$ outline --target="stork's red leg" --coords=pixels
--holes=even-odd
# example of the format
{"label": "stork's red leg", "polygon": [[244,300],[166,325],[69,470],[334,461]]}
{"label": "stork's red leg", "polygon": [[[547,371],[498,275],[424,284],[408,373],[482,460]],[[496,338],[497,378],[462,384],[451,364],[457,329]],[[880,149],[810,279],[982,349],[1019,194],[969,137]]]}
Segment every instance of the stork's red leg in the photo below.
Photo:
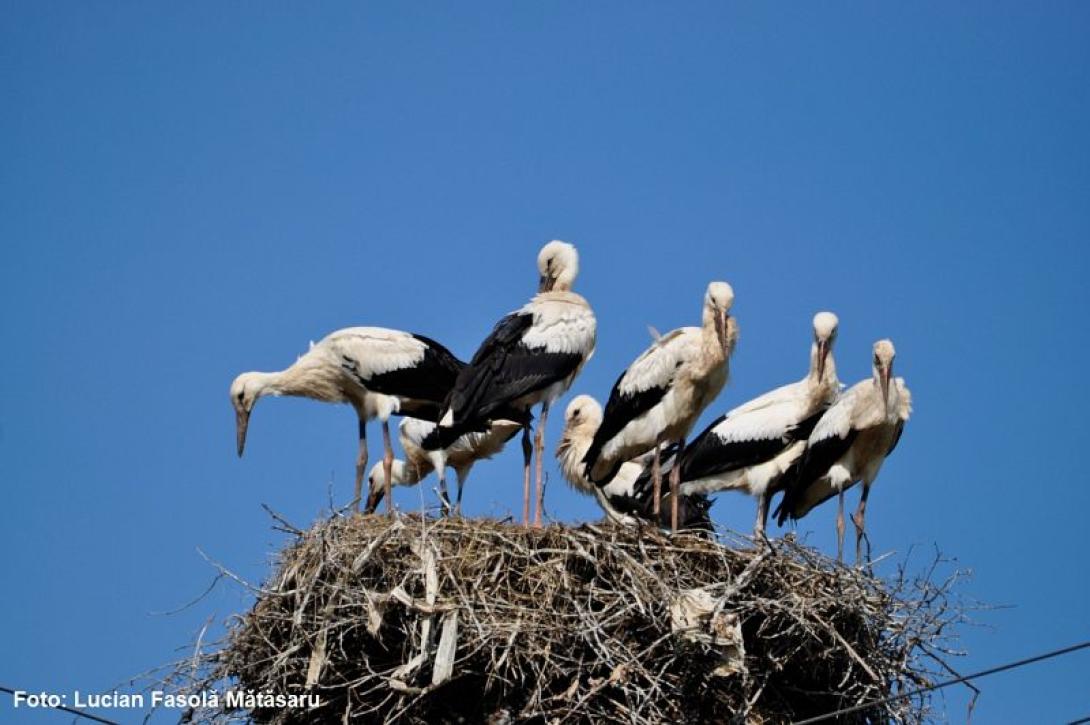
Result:
{"label": "stork's red leg", "polygon": [[383,420],[382,424],[384,448],[383,468],[384,476],[384,494],[386,498],[386,508],[388,514],[393,514],[393,509],[391,488],[392,472],[392,465],[394,458],[389,428],[388,424],[388,420]]}
{"label": "stork's red leg", "polygon": [[442,514],[447,515],[451,514],[452,508],[450,501],[446,482],[445,465],[437,471],[439,481],[439,493],[441,502]]}
{"label": "stork's red leg", "polygon": [[862,542],[865,535],[864,531],[865,525],[865,511],[870,485],[864,481],[858,507],[853,517],[853,523],[856,529],[856,564],[858,565],[862,559]]}
{"label": "stork's red leg", "polygon": [[523,518],[523,524],[528,527],[530,522],[530,468],[532,452],[532,447],[530,439],[530,425],[528,424],[523,428],[522,447],[524,458],[524,495]]}
{"label": "stork's red leg", "polygon": [[836,523],[837,539],[837,557],[839,562],[843,562],[843,543],[845,530],[844,513],[844,494],[842,490],[838,495],[838,511]]}
{"label": "stork's red leg", "polygon": [[657,442],[653,451],[652,467],[653,489],[653,515],[657,521],[661,508],[661,469],[660,446]]}
{"label": "stork's red leg", "polygon": [[366,421],[361,415],[358,422],[358,434],[359,448],[356,466],[356,474],[354,492],[354,498],[351,505],[358,511],[360,507],[362,495],[362,484],[365,473],[368,460],[368,455],[366,439]]}
{"label": "stork's red leg", "polygon": [[758,501],[757,518],[756,518],[754,534],[755,539],[768,539],[765,535],[765,528],[767,520],[768,507],[770,496],[766,490],[759,496]]}
{"label": "stork's red leg", "polygon": [[680,463],[685,446],[685,440],[681,439],[670,475],[671,495],[671,527],[673,532],[676,533],[679,527],[679,508],[680,486]]}
{"label": "stork's red leg", "polygon": [[542,523],[543,495],[544,496],[543,480],[544,434],[549,408],[549,402],[543,402],[540,419],[537,431],[535,445],[536,460],[535,465],[535,500],[534,527],[541,527]]}
{"label": "stork's red leg", "polygon": [[460,516],[464,482],[468,475],[468,472],[463,473],[461,469],[457,469],[456,473],[457,477],[457,486],[458,486],[456,503],[454,509],[455,516]]}

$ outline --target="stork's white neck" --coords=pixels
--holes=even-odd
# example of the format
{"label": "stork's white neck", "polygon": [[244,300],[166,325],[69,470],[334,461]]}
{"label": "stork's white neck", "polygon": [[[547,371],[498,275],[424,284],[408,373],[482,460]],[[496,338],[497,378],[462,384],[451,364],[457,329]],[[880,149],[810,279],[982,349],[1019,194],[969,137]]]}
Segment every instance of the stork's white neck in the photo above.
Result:
{"label": "stork's white neck", "polygon": [[891,420],[897,417],[901,409],[900,390],[897,381],[892,375],[892,370],[888,387],[884,401],[882,393],[882,380],[881,371],[878,366],[872,366],[872,381],[874,388],[875,397],[883,403],[884,418]]}
{"label": "stork's white neck", "polygon": [[254,373],[258,378],[260,387],[259,397],[264,395],[287,396],[301,396],[331,402],[340,402],[346,399],[341,386],[342,373],[340,369],[325,362],[315,359],[309,353],[300,358],[296,363],[283,371],[264,373]]}
{"label": "stork's white neck", "polygon": [[712,305],[705,304],[702,315],[701,342],[703,355],[696,363],[696,368],[705,371],[714,369],[723,364],[732,352],[737,339],[737,324],[731,315],[726,316],[724,334],[726,338],[726,346],[721,342],[716,326],[716,312]]}

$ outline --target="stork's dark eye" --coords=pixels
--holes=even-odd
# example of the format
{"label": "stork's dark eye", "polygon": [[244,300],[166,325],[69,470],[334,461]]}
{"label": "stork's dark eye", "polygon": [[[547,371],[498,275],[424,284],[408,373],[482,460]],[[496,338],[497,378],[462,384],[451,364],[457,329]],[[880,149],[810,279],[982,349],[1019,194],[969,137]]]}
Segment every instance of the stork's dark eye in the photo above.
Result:
{"label": "stork's dark eye", "polygon": [[577,409],[573,411],[572,415],[573,419],[579,417],[581,410]]}
{"label": "stork's dark eye", "polygon": [[239,392],[237,395],[237,399],[240,403],[243,401],[244,393],[245,392]]}

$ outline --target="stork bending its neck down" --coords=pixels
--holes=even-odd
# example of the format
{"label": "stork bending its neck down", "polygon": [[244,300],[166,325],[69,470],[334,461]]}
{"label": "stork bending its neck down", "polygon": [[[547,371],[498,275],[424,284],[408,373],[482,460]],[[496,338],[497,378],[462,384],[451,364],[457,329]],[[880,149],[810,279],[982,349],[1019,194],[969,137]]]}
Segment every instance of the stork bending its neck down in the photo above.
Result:
{"label": "stork bending its neck down", "polygon": [[378,417],[382,422],[384,445],[384,465],[389,469],[394,461],[387,419],[395,413],[435,420],[442,404],[464,364],[439,343],[420,335],[377,327],[354,327],[336,331],[314,345],[291,366],[281,372],[249,372],[239,375],[231,384],[230,395],[236,413],[237,449],[240,458],[244,450],[250,417],[256,401],[265,396],[298,396],[331,403],[348,403],[356,410],[358,421],[358,451],[353,505],[358,508],[362,495],[362,483],[367,464],[366,421]]}

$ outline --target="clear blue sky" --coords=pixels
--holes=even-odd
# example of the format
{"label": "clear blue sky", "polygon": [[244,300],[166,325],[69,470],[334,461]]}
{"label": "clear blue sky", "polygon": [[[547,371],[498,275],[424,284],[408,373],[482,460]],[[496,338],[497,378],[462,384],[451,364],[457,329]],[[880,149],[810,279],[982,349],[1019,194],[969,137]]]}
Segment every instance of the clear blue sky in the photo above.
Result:
{"label": "clear blue sky", "polygon": [[[964,630],[964,672],[1088,637],[1084,514],[1090,505],[1086,465],[1088,250],[1090,232],[1090,5],[1083,3],[829,3],[819,4],[717,3],[92,3],[23,1],[0,7],[0,481],[0,542],[4,548],[0,685],[59,691],[103,689],[178,654],[208,616],[222,620],[249,602],[229,585],[180,616],[154,616],[198,595],[214,574],[195,548],[260,581],[283,537],[271,529],[261,501],[302,525],[351,495],[355,426],[352,410],[298,400],[262,400],[254,415],[245,459],[236,459],[228,385],[241,370],[281,368],[331,329],[366,323],[433,335],[467,358],[498,316],[524,303],[535,287],[539,243],[557,237],[579,245],[583,270],[577,285],[599,315],[599,350],[573,389],[604,398],[617,374],[648,342],[647,324],[662,330],[698,321],[703,288],[714,277],[732,282],[742,334],[730,385],[700,425],[732,405],[804,374],[811,314],[829,308],[841,316],[838,367],[849,384],[868,374],[870,343],[886,335],[898,344],[897,368],[914,390],[916,413],[872,494],[868,522],[878,552],[939,548],[976,572],[965,593],[1010,608],[978,616],[985,627]],[[1090,714],[1086,653],[983,681],[978,722],[1056,722]],[[518,511],[521,459],[517,446],[473,474],[465,496],[471,514]],[[595,517],[595,507],[566,489],[550,459],[547,508],[565,522]],[[742,496],[723,496],[712,509],[718,522],[747,531],[755,504]],[[805,518],[799,532],[831,552],[834,506]],[[956,690],[947,701],[952,719],[963,719],[964,695]],[[61,722],[54,713],[21,713],[21,722]],[[409,509],[420,501],[414,489],[397,497]],[[562,425],[558,414],[549,422],[550,447]],[[15,718],[4,697],[0,721]]]}

